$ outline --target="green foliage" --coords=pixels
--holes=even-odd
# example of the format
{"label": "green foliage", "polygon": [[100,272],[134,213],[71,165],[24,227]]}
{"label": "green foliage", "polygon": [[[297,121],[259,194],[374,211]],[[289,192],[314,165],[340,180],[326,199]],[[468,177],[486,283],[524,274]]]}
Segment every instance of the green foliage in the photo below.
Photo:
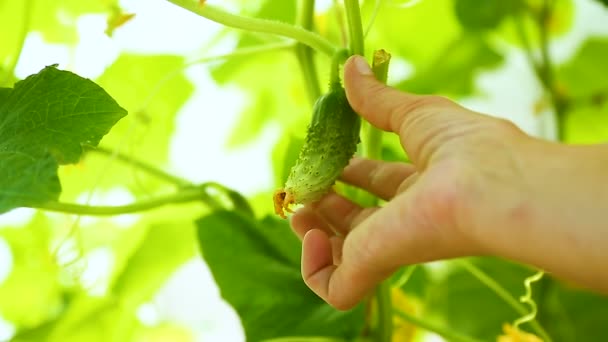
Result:
{"label": "green foliage", "polygon": [[225,211],[217,211],[197,221],[199,243],[204,257],[208,264],[224,298],[235,308],[241,318],[248,341],[261,341],[265,339],[290,336],[330,336],[346,338],[354,338],[361,332],[364,312],[361,306],[349,312],[340,312],[330,307],[309,290],[303,282],[300,273],[300,243],[290,230],[286,221],[271,217],[267,217],[257,222],[237,214]]}
{"label": "green foliage", "polygon": [[0,92],[0,161],[0,213],[19,206],[37,204],[57,199],[61,189],[57,173],[58,165],[78,162],[82,153],[82,145],[97,146],[100,140],[119,119],[127,114],[101,87],[92,82],[67,71],[61,71],[51,66],[44,69],[39,73],[15,84],[14,89],[5,89]]}
{"label": "green foliage", "polygon": [[[520,315],[486,286],[473,277],[463,268],[456,267],[451,269],[448,274],[429,291],[425,307],[429,310],[428,314],[436,315],[445,319],[447,325],[470,336],[474,336],[483,340],[491,340],[495,339],[503,324],[513,322]],[[524,294],[522,280],[534,273],[534,271],[515,264],[493,259],[482,259],[476,261],[476,265],[515,297]],[[527,325],[521,328],[528,330]]]}
{"label": "green foliage", "polygon": [[[62,304],[60,283],[58,283],[59,267],[54,261],[48,246],[51,239],[51,233],[47,226],[47,220],[41,215],[37,215],[31,223],[24,227],[13,227],[0,230],[0,238],[4,239],[12,248],[14,270],[0,286],[0,313],[2,317],[22,327],[29,328],[37,327],[53,317],[54,313]],[[16,293],[28,294],[16,296]]]}
{"label": "green foliage", "polygon": [[455,13],[458,19],[464,28],[468,30],[475,31],[494,29],[498,27],[503,19],[523,9],[524,5],[524,0],[512,0],[508,1],[496,0],[476,1],[478,0],[455,0]]}
{"label": "green foliage", "polygon": [[463,34],[462,37],[445,47],[442,54],[438,55],[433,63],[419,69],[413,77],[398,84],[399,88],[418,93],[440,93],[461,96],[475,92],[474,81],[477,73],[498,66],[504,58],[490,46],[482,36],[475,34]]}
{"label": "green foliage", "polygon": [[[303,145],[315,88],[328,79],[329,59],[313,51],[311,61],[288,38],[225,28],[205,48],[197,49],[202,31],[174,38],[189,41],[197,52],[152,54],[124,49],[95,82],[50,67],[15,84],[15,68],[30,56],[22,56],[29,33],[39,34],[46,43],[63,44],[72,55],[82,39],[76,30],[84,15],[105,16],[110,22],[123,12],[115,0],[0,1],[0,175],[0,214],[21,206],[38,206],[58,199],[67,204],[118,189],[127,193],[135,203],[200,188],[188,180],[159,176],[172,159],[169,154],[177,113],[195,92],[184,72],[193,59],[209,61],[208,69],[217,86],[239,89],[246,102],[229,135],[220,138],[232,149],[249,147],[269,126],[281,132],[270,155],[275,187],[285,183]],[[383,324],[369,300],[350,312],[335,311],[305,287],[300,274],[300,244],[286,221],[264,215],[272,211],[272,188],[256,194],[243,194],[222,184],[212,185],[189,204],[180,202],[136,216],[127,229],[112,218],[95,219],[37,213],[29,221],[0,228],[0,239],[9,245],[14,267],[0,285],[0,316],[16,327],[15,341],[192,341],[189,330],[168,321],[149,327],[137,318],[138,307],[151,300],[177,268],[201,250],[224,299],[237,311],[249,342],[284,337],[303,342],[306,337],[369,341]],[[580,28],[571,35],[576,11],[589,4],[571,0],[405,0],[371,1],[360,2],[364,29],[377,16],[365,39],[366,55],[380,47],[392,53],[396,73],[389,76],[389,83],[409,92],[438,94],[459,99],[482,95],[478,86],[480,73],[499,70],[518,53],[525,54],[544,92],[529,113],[555,112],[562,139],[574,143],[595,143],[608,141],[608,76],[608,39],[603,35],[579,38]],[[394,274],[390,283],[401,291],[392,301],[397,309],[426,322],[476,338],[494,341],[502,326],[522,314],[455,261],[439,264],[409,266]],[[607,341],[604,325],[608,312],[608,300],[547,276],[533,288],[539,308],[538,321],[556,341]],[[223,1],[233,14],[300,25],[304,1]],[[534,271],[523,266],[494,259],[476,258],[473,262],[504,289],[514,302],[524,291],[522,280]],[[341,49],[352,41],[342,2],[334,1],[326,11],[314,13],[312,30]],[[89,253],[101,247],[110,251],[114,262],[103,294],[95,294],[80,280]],[[382,160],[407,161],[397,135],[384,135],[380,152]],[[552,61],[553,43],[558,36],[573,40],[580,46],[565,63]],[[421,339],[421,329],[394,318],[402,324],[393,339],[406,342]],[[204,106],[198,110],[209,126],[224,113],[222,107]],[[233,46],[240,52],[217,59],[205,57],[218,47]],[[243,160],[238,169],[225,170],[227,174],[254,179]],[[159,15],[154,21],[169,34],[176,24]],[[203,158],[205,146],[195,146],[188,152],[193,159]],[[354,198],[354,189],[338,183],[337,191]],[[105,154],[82,148],[96,146],[102,137]],[[56,251],[71,248],[75,249],[68,261]],[[205,160],[207,168],[219,167],[216,160]],[[122,26],[116,28],[112,39],[120,40]],[[402,65],[411,66],[411,72],[399,72]],[[142,11],[127,26],[148,14]],[[594,11],[606,10],[599,3]],[[155,39],[151,33],[140,39]],[[530,323],[522,327],[532,332]]]}
{"label": "green foliage", "polygon": [[117,124],[105,141],[110,146],[121,146],[130,155],[137,155],[139,159],[163,162],[167,159],[169,141],[173,133],[175,120],[177,112],[193,93],[193,87],[183,74],[184,66],[184,56],[159,55],[151,56],[131,54],[122,54],[100,77],[97,81],[102,87],[115,96],[116,100],[133,115]]}
{"label": "green foliage", "polygon": [[569,97],[576,99],[588,99],[594,96],[608,93],[608,77],[594,77],[597,75],[608,75],[608,65],[605,61],[605,58],[608,54],[608,39],[600,37],[591,37],[584,43],[573,58],[558,69],[558,74],[561,90]]}
{"label": "green foliage", "polygon": [[608,0],[595,0],[598,1],[604,5],[608,7]]}

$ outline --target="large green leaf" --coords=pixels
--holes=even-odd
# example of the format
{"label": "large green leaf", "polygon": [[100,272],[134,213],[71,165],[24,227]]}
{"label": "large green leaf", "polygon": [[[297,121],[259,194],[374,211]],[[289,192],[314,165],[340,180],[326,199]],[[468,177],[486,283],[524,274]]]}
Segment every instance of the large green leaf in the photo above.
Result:
{"label": "large green leaf", "polygon": [[22,205],[33,204],[56,199],[61,189],[57,173],[58,164],[77,163],[82,153],[82,145],[96,146],[102,138],[116,122],[126,115],[126,111],[122,108],[100,87],[93,82],[66,71],[61,71],[52,66],[15,84],[14,89],[0,91],[0,120],[0,213]]}
{"label": "large green leaf", "polygon": [[359,307],[349,312],[341,312],[331,308],[305,286],[300,273],[300,243],[290,230],[287,222],[269,216],[258,222],[231,212],[220,211],[204,217],[197,221],[199,240],[204,258],[208,264],[224,298],[235,308],[241,318],[248,341],[260,341],[266,339],[287,336],[331,336],[349,338],[359,335],[364,323],[363,308]]}

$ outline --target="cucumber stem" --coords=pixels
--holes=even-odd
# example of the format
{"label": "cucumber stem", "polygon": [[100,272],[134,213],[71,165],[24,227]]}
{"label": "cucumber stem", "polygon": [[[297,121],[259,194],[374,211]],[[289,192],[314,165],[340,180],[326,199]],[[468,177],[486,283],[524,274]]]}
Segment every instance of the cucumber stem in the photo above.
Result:
{"label": "cucumber stem", "polygon": [[348,57],[349,53],[347,49],[342,49],[338,51],[332,57],[331,63],[330,78],[330,89],[337,87],[341,87],[340,72],[340,65],[343,64]]}

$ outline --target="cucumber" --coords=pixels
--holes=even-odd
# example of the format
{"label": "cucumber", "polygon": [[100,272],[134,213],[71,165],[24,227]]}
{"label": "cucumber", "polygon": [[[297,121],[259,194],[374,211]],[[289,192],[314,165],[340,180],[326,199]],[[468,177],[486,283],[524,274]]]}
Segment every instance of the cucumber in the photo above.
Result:
{"label": "cucumber", "polygon": [[359,141],[360,119],[347,101],[345,91],[339,81],[333,81],[330,87],[329,91],[317,99],[313,108],[312,120],[308,127],[306,138],[297,160],[283,188],[276,191],[273,198],[276,215],[286,218],[285,211],[292,213],[291,204],[307,204],[318,200],[330,190],[346,165],[356,151]]}

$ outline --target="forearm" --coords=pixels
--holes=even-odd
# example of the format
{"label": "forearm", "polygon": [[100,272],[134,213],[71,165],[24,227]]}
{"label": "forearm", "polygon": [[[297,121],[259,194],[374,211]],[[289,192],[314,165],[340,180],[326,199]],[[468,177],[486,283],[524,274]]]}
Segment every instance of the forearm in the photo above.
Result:
{"label": "forearm", "polygon": [[499,255],[537,266],[562,278],[608,294],[608,219],[608,145],[584,146],[571,146],[546,142],[530,138],[525,143],[520,159],[525,168],[523,187],[519,197],[507,213],[506,225],[501,227],[503,239],[495,242],[493,247]]}

